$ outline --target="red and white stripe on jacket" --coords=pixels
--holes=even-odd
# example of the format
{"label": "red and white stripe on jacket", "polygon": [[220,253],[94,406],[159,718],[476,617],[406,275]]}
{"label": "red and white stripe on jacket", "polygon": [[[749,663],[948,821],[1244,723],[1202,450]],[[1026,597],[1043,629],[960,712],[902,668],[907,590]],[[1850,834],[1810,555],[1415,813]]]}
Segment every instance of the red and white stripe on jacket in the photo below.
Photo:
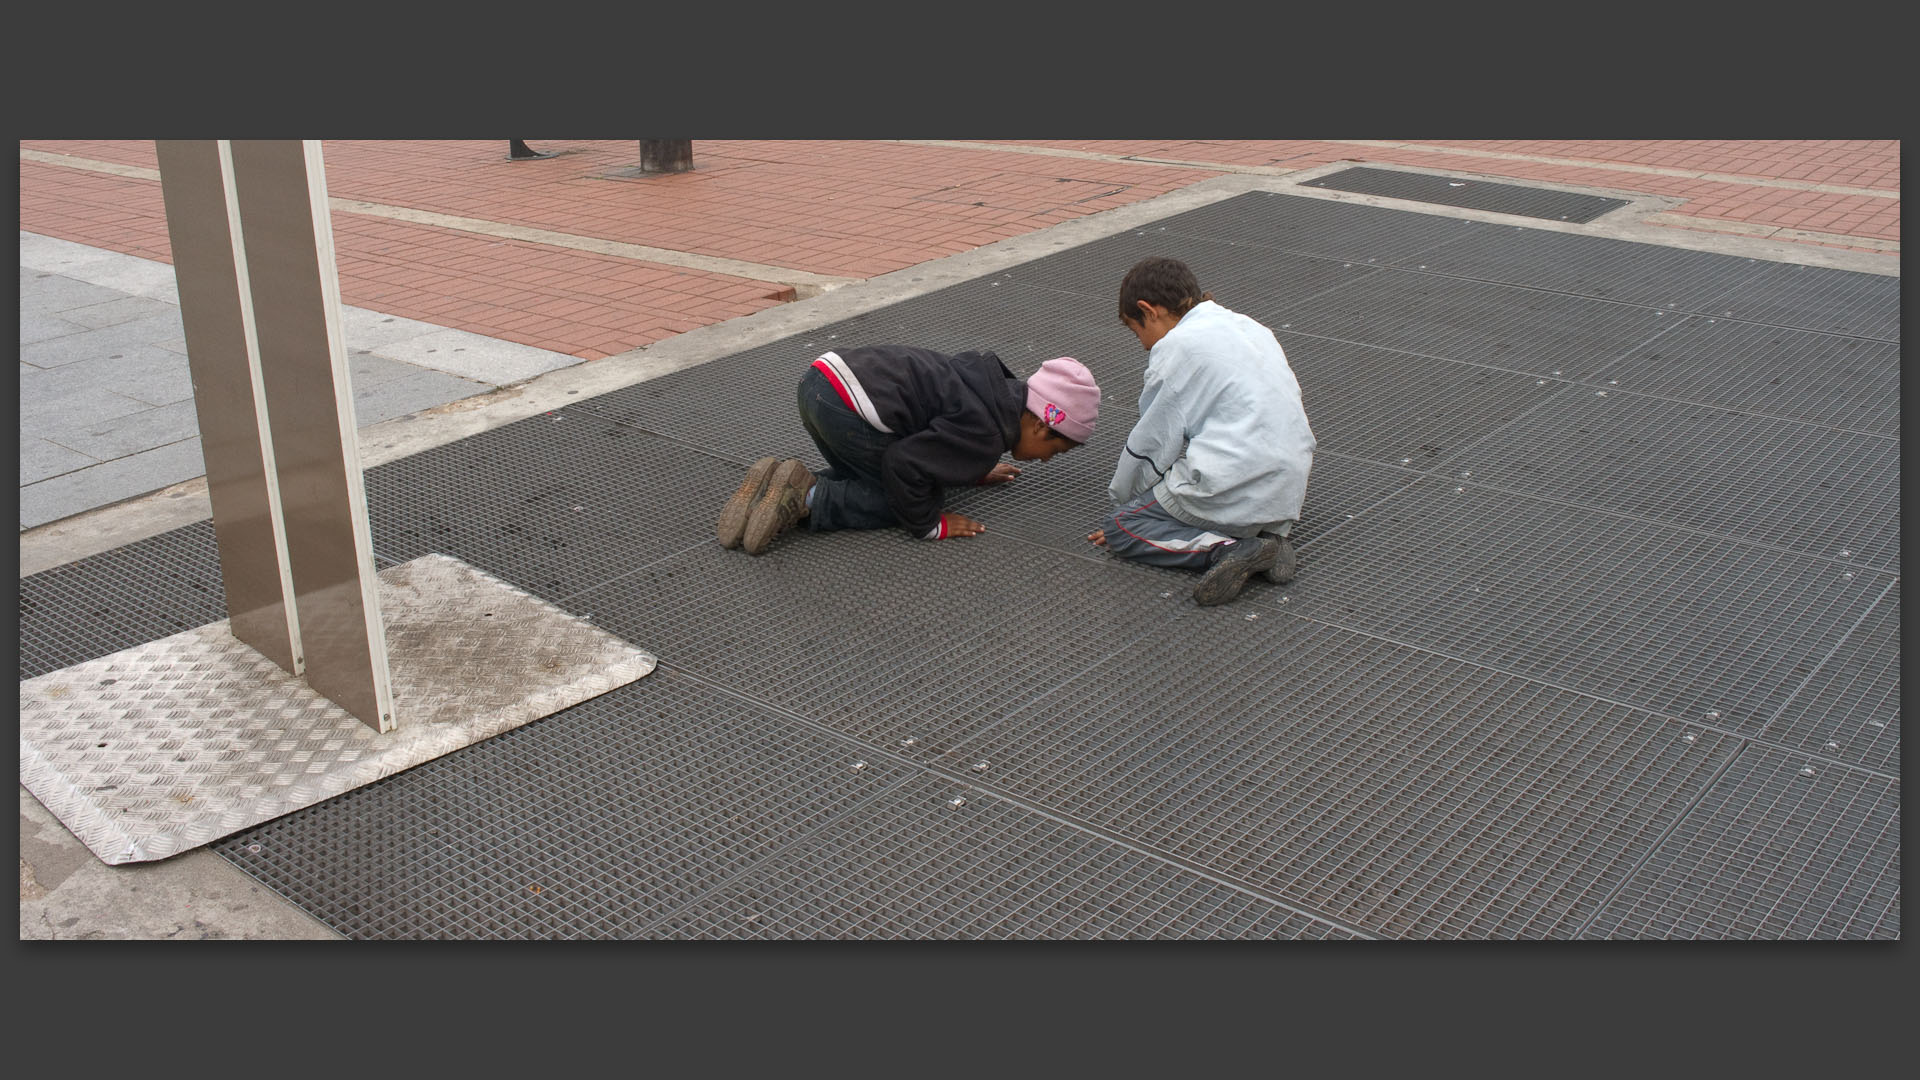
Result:
{"label": "red and white stripe on jacket", "polygon": [[836,352],[828,351],[815,360],[812,366],[821,371],[846,405],[879,431],[891,434],[892,430],[880,418],[872,402],[847,364]]}

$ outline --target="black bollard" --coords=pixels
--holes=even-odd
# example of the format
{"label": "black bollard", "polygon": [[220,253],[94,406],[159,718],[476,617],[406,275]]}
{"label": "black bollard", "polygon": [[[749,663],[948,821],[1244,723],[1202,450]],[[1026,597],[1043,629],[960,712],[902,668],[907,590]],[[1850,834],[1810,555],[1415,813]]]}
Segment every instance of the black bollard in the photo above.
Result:
{"label": "black bollard", "polygon": [[640,140],[639,144],[641,160],[640,171],[644,173],[667,173],[688,171],[693,169],[691,140]]}

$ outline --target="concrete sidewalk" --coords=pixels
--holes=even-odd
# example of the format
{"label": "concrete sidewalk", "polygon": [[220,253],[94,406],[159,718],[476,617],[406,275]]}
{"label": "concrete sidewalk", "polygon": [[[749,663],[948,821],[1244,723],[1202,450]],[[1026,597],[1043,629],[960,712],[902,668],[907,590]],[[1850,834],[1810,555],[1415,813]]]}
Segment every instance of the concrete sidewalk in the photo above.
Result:
{"label": "concrete sidewalk", "polygon": [[[342,253],[365,463],[368,467],[679,369],[697,365],[1247,191],[1277,190],[1348,166],[1335,152],[1381,165],[1461,172],[1626,197],[1632,205],[1589,227],[1527,222],[1528,227],[1880,274],[1898,274],[1897,148],[1825,148],[1853,165],[1812,166],[1783,148],[1768,174],[1719,171],[1763,167],[1712,146],[1687,161],[1619,148],[1600,166],[1580,144],[1451,146],[1286,144],[832,144],[806,160],[797,146],[696,143],[696,173],[638,182],[616,175],[626,144],[534,143],[556,158],[501,164],[484,144],[326,145]],[[22,160],[22,575],[205,518],[204,493],[194,489],[191,407],[170,280],[153,228],[157,189],[143,144],[28,144]],[[338,937],[206,850],[139,867],[103,867],[22,790],[22,937]],[[678,285],[682,321],[613,328],[593,322],[613,275],[644,271],[646,282],[623,278],[627,308],[647,308]],[[812,206],[804,222],[741,224],[741,198],[773,199],[832,158],[834,180],[791,196]],[[1077,202],[1028,203],[1012,221],[981,212],[994,200],[1038,200],[1045,186],[1087,181],[1051,170],[1103,178]],[[837,206],[907,204],[872,226],[833,212]],[[501,294],[506,264],[547,291],[530,296]],[[112,204],[135,207],[115,228],[72,211]],[[1421,212],[1512,224],[1507,216],[1419,205]],[[1322,191],[1320,197],[1366,205],[1410,207],[1391,199]],[[906,195],[915,168],[949,182]],[[487,197],[463,181],[484,176],[511,192]],[[1713,198],[1739,189],[1752,194],[1746,212]],[[701,187],[731,186],[728,199],[702,204]],[[847,238],[864,230],[893,234],[891,243]],[[1798,218],[1782,203],[1823,200]],[[490,260],[473,255],[475,242],[501,248]],[[402,192],[399,160],[416,165]]]}

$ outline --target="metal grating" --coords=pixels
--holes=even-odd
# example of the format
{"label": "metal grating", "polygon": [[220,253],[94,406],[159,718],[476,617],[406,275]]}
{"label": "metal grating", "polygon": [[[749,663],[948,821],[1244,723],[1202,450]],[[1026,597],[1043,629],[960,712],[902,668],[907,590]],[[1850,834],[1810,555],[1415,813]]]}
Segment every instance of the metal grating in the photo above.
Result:
{"label": "metal grating", "polygon": [[1134,939],[1241,940],[1352,939],[1352,932],[1162,862],[1105,839],[1094,837],[984,792],[921,777],[800,842],[748,876],[671,916],[647,936],[672,939],[1006,940],[1011,939],[1130,940]]}
{"label": "metal grating", "polygon": [[1756,277],[1768,264],[1755,259],[1514,225],[1491,225],[1471,235],[1393,262],[1396,266],[1482,281],[1529,287],[1670,310],[1695,311],[1736,286]]}
{"label": "metal grating", "polygon": [[[1448,458],[1446,471],[1476,483],[1613,510],[1765,544],[1782,545],[1799,553],[1891,570],[1899,567],[1899,440],[1866,435],[1585,386],[1569,387],[1505,429]],[[1633,535],[1640,529],[1622,521],[1614,531]]]}
{"label": "metal grating", "polygon": [[739,477],[731,465],[689,448],[595,416],[552,413],[533,417],[368,470],[365,483],[374,549],[402,562],[429,551],[452,555],[548,600],[558,601],[628,569],[710,539],[719,503],[687,496],[689,491],[731,492]]}
{"label": "metal grating", "polygon": [[1780,326],[1860,336],[1883,341],[1900,341],[1901,278],[1798,264],[1769,263],[1764,271],[1704,306],[1703,313]]}
{"label": "metal grating", "polygon": [[[1163,255],[1184,260],[1193,270],[1201,286],[1225,306],[1246,313],[1276,300],[1292,303],[1344,287],[1378,271],[1365,262],[1289,252],[1280,249],[1184,235],[1173,231],[1148,230],[1125,233],[1011,268],[1003,273],[1011,281],[1071,294],[1077,305],[1106,318],[1118,329],[1118,294],[1124,275],[1141,258]],[[1124,340],[1138,347],[1131,335],[1122,333]]]}
{"label": "metal grating", "polygon": [[571,602],[597,624],[645,646],[662,661],[718,683],[744,688],[762,703],[795,711],[839,731],[894,750],[911,737],[910,754],[936,752],[1110,654],[1188,602],[1137,568],[1054,552],[992,535],[935,542],[914,540],[897,530],[788,534],[758,558],[709,543],[619,578]]}
{"label": "metal grating", "polygon": [[1895,343],[1691,316],[1669,333],[1606,368],[1597,376],[1622,389],[1817,424],[1843,430],[1890,436],[1899,435],[1900,347]]}
{"label": "metal grating", "polygon": [[[1311,894],[1401,936],[1562,936],[1601,907],[1620,936],[1714,935],[1697,898],[1718,890],[1715,912],[1790,909],[1806,877],[1843,863],[1856,881],[1898,882],[1897,782],[1890,813],[1822,831],[1790,799],[1700,800],[1697,766],[1742,736],[1785,745],[1832,720],[1897,716],[1897,578],[1839,555],[1821,564],[1773,546],[1480,487],[1479,476],[1418,479],[1413,465],[1329,448],[1327,436],[1373,455],[1423,418],[1397,387],[1356,394],[1341,368],[1370,344],[1418,373],[1440,359],[1495,376],[1483,392],[1436,401],[1445,451],[1494,428],[1506,368],[1546,381],[1630,377],[1669,341],[1698,347],[1701,318],[1442,274],[1420,254],[1460,255],[1484,240],[1495,277],[1499,236],[1520,236],[1511,265],[1546,256],[1535,231],[1313,197],[1252,193],[1170,218],[1136,234],[1209,239],[1222,267],[1195,265],[1204,285],[1285,334],[1322,441],[1300,528],[1301,577],[1285,589],[1256,583],[1230,608],[1193,609],[1186,575],[1109,562],[1084,545],[1079,506],[1102,504],[1113,444],[1037,464],[1016,485],[953,494],[991,523],[980,539],[927,545],[890,531],[785,537],[760,560],[712,544],[711,521],[746,461],[762,453],[811,455],[791,390],[806,362],[831,340],[994,348],[1010,361],[1072,354],[1094,367],[1109,398],[1100,439],[1124,437],[1145,358],[1114,318],[1112,293],[1134,250],[1119,236],[600,397],[368,472],[379,560],[466,542],[469,561],[587,614],[664,659],[641,683],[253,830],[221,852],[350,936],[374,938],[989,936],[1294,937],[1345,932],[1292,909]],[[82,579],[22,589],[22,652],[67,664],[171,632],[166,621],[207,601],[176,572],[216,574],[209,528],[197,557],[163,537],[72,568]],[[1885,280],[1765,270],[1745,283],[1739,319],[1886,324]],[[1146,835],[1063,825],[1068,793],[1101,813],[1132,805],[1138,826],[1300,894],[1253,895],[1141,852]],[[1587,261],[1561,289],[1633,296],[1690,262],[1650,250],[1647,260]],[[1788,332],[1752,346],[1755,364],[1843,375],[1854,354]],[[1736,826],[1765,839],[1761,858],[1662,864],[1683,837]],[[1190,685],[1188,726],[1168,729],[1134,700],[1094,713],[1125,686]],[[1735,381],[1705,407],[1766,412],[1802,392],[1791,376],[1775,391]],[[1887,744],[1865,739],[1805,758],[1830,782],[1853,749],[1897,760],[1897,726]],[[977,783],[962,808],[908,803],[957,777]],[[1251,779],[1264,801],[1193,781],[1203,767]],[[936,908],[900,902],[928,877],[959,884]],[[1837,921],[1803,904],[1785,936],[1819,936]],[[1323,266],[1271,252],[1337,258],[1340,288],[1310,297]],[[1316,766],[1342,791],[1275,786]],[[1038,794],[1019,805],[994,796],[1017,781]],[[1897,885],[1877,930],[1897,935]],[[1021,278],[1085,266],[1043,288]],[[968,754],[1004,737],[1009,757]],[[1686,398],[1687,381],[1647,393]]]}
{"label": "metal grating", "polygon": [[902,781],[907,767],[788,720],[663,667],[643,680],[404,773],[238,834],[213,850],[349,938],[364,940],[626,938],[806,834]]}
{"label": "metal grating", "polygon": [[1699,793],[1738,743],[1733,739],[1464,663],[1273,613],[1198,608],[953,751],[951,767],[987,762],[981,782],[1113,835],[1121,835],[1358,930],[1399,938],[1566,938],[1585,922]]}
{"label": "metal grating", "polygon": [[1140,231],[1200,237],[1373,264],[1395,261],[1443,245],[1481,234],[1488,224],[1452,217],[1364,205],[1327,198],[1261,191],[1247,193],[1165,218]]}
{"label": "metal grating", "polygon": [[1628,200],[1538,187],[1499,183],[1459,176],[1356,167],[1301,182],[1301,186],[1324,188],[1537,218],[1585,224],[1628,204]]}
{"label": "metal grating", "polygon": [[1750,746],[1588,929],[1583,937],[1614,938],[1810,939],[1896,940],[1900,931],[1900,787],[1898,781],[1773,750]]}
{"label": "metal grating", "polygon": [[1297,304],[1274,304],[1245,312],[1276,330],[1384,347],[1410,353],[1529,373],[1538,378],[1584,379],[1677,323],[1682,316],[1650,309],[1542,291],[1390,269],[1373,274],[1335,292]]}
{"label": "metal grating", "polygon": [[19,678],[25,680],[228,617],[213,524],[209,519],[19,579]]}
{"label": "metal grating", "polygon": [[1282,332],[1279,336],[1299,380],[1319,452],[1331,451],[1416,468],[1428,468],[1531,410],[1565,385],[1559,380],[1541,380],[1528,375],[1419,356],[1352,343]]}
{"label": "metal grating", "polygon": [[1882,598],[1761,733],[1763,741],[1896,777],[1900,775],[1900,584],[1896,578]]}
{"label": "metal grating", "polygon": [[1806,558],[1801,554],[1443,480],[1428,480],[1390,499],[1314,543],[1311,563],[1287,589],[1251,595],[1247,600],[1489,667],[1748,736],[1755,735],[1806,678],[1813,658],[1825,656],[1884,591],[1888,577]]}

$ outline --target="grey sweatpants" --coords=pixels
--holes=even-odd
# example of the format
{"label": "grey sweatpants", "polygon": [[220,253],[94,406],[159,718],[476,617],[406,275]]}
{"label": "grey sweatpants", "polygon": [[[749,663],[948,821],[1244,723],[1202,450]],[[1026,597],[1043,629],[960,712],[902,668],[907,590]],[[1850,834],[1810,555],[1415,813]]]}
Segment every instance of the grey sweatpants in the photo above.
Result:
{"label": "grey sweatpants", "polygon": [[1115,508],[1106,515],[1103,527],[1108,550],[1117,557],[1154,565],[1203,571],[1209,568],[1222,545],[1234,543],[1235,537],[1191,525],[1173,516],[1162,508],[1150,491],[1138,499]]}

